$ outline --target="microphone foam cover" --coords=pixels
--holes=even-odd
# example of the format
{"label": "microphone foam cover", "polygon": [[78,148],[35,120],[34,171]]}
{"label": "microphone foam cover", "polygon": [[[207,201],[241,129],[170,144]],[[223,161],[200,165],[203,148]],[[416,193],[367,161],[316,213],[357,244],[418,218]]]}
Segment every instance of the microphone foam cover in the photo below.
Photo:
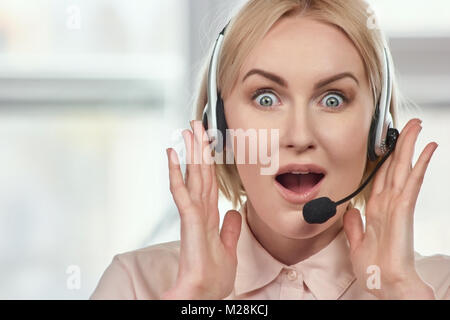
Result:
{"label": "microphone foam cover", "polygon": [[303,208],[303,216],[305,221],[311,224],[319,224],[325,222],[336,214],[336,203],[331,200],[327,197],[322,197],[310,201],[305,204]]}

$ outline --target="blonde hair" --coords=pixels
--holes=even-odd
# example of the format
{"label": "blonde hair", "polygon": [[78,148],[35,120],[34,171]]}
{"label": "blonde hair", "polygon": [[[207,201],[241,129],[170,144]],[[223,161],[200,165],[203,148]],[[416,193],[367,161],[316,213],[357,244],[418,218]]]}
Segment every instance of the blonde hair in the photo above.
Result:
{"label": "blonde hair", "polygon": [[[230,21],[225,33],[218,68],[218,86],[222,97],[228,97],[238,78],[240,69],[245,59],[253,48],[279,19],[297,14],[311,17],[319,21],[327,23],[339,28],[351,39],[362,58],[369,83],[376,96],[379,96],[382,85],[382,65],[384,57],[383,48],[387,42],[382,33],[376,25],[368,25],[369,21],[373,23],[373,12],[364,0],[248,0]],[[232,204],[235,209],[243,205],[243,198],[246,193],[235,164],[216,164],[216,173],[219,190]],[[206,57],[200,72],[201,79],[194,105],[195,119],[201,121],[203,110],[207,102],[207,74],[212,46],[209,53]],[[393,84],[390,110],[395,127],[397,126],[400,101],[406,101],[401,98],[394,73],[392,59],[387,47],[393,78]],[[372,190],[372,180],[361,193],[351,200],[350,206],[358,208],[363,212]],[[382,157],[375,161],[366,161],[366,166],[360,184],[362,184]],[[226,160],[226,149],[222,155]]]}

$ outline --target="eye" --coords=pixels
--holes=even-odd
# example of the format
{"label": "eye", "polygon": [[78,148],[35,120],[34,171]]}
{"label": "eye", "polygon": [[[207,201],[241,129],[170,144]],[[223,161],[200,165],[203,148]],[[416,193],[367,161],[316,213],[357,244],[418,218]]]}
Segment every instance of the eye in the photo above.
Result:
{"label": "eye", "polygon": [[[347,98],[342,94],[335,92],[331,92],[333,93],[328,93],[322,100],[321,99],[321,104],[332,109],[339,109],[341,104],[345,104],[343,103],[347,102]],[[326,102],[324,103],[322,103],[322,102]]]}
{"label": "eye", "polygon": [[257,89],[252,96],[252,100],[256,100],[259,106],[267,108],[269,108],[273,107],[274,103],[274,101],[278,100],[278,99],[275,94],[273,94],[271,90],[265,89]]}

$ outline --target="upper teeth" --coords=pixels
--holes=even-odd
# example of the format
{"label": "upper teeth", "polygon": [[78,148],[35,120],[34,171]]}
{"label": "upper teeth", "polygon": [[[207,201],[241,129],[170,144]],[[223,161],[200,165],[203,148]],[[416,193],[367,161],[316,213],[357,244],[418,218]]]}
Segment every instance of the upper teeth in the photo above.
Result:
{"label": "upper teeth", "polygon": [[290,172],[293,174],[309,174],[309,172],[303,172],[295,171]]}

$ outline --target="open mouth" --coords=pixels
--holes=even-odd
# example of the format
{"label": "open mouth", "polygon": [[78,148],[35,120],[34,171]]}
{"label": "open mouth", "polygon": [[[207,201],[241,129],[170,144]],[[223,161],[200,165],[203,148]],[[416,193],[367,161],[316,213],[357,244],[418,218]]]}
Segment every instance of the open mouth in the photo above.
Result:
{"label": "open mouth", "polygon": [[298,194],[306,194],[310,192],[323,178],[325,174],[319,173],[307,173],[305,174],[288,172],[281,174],[277,175],[275,179],[278,183],[286,189]]}

